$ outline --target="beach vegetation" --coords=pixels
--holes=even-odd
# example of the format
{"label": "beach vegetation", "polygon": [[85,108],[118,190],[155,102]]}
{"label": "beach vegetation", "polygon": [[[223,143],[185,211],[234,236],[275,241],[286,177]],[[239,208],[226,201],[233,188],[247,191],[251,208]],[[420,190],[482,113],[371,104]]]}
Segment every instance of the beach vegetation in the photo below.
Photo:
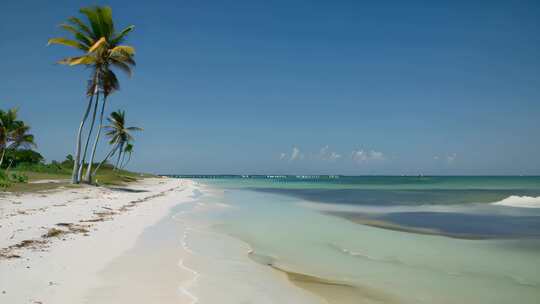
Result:
{"label": "beach vegetation", "polygon": [[22,183],[27,182],[28,178],[26,175],[17,173],[10,173],[10,168],[22,162],[39,162],[42,158],[41,154],[29,149],[36,146],[33,135],[29,133],[31,127],[23,121],[18,119],[18,108],[13,108],[6,111],[0,109],[0,188],[5,188],[9,186],[13,183]]}
{"label": "beach vegetation", "polygon": [[11,183],[8,178],[4,171],[0,171],[0,189],[5,188],[6,188],[11,185]]}
{"label": "beach vegetation", "polygon": [[8,151],[15,151],[19,149],[28,149],[36,146],[34,139],[34,135],[30,134],[30,126],[23,121],[18,119],[18,108],[13,108],[6,111],[0,109],[0,168],[4,165],[5,158]]}
{"label": "beach vegetation", "polygon": [[[129,152],[131,156],[133,149],[133,144],[134,138],[132,133],[136,131],[142,131],[143,129],[139,127],[131,126],[130,127],[126,126],[126,116],[125,111],[119,110],[111,113],[107,119],[109,123],[105,128],[106,130],[106,135],[109,139],[109,144],[111,145],[111,149],[104,159],[96,168],[93,175],[95,175],[101,166],[117,153],[117,158],[113,170],[120,170],[120,167],[122,156]],[[131,145],[129,149],[127,145]],[[128,148],[127,152],[125,148]]]}
{"label": "beach vegetation", "polygon": [[30,149],[6,149],[4,159],[4,163],[2,164],[2,168],[7,168],[9,163],[13,168],[22,164],[38,164],[43,162],[44,160],[43,156],[40,153]]}

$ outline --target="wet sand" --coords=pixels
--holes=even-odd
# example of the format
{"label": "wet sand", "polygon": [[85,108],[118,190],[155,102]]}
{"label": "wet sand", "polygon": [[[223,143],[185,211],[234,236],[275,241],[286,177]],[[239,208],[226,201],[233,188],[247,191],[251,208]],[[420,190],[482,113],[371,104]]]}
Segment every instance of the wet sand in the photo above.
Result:
{"label": "wet sand", "polygon": [[297,286],[307,290],[325,299],[328,304],[352,304],[399,303],[399,301],[390,295],[382,291],[367,287],[361,287],[352,285],[346,282],[333,281],[309,275],[284,270],[274,266],[272,268],[285,273],[290,281]]}

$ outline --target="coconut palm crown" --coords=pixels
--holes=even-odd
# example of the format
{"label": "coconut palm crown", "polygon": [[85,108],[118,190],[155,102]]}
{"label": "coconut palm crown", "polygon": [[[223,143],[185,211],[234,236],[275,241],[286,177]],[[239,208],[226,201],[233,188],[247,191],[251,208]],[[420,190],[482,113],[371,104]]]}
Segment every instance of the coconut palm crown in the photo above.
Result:
{"label": "coconut palm crown", "polygon": [[133,25],[127,27],[120,31],[116,31],[114,25],[112,17],[112,9],[107,6],[103,7],[95,6],[80,9],[80,13],[86,16],[88,24],[84,23],[81,19],[74,17],[68,18],[67,22],[59,26],[73,35],[73,39],[63,38],[53,38],[48,41],[48,45],[55,44],[68,46],[79,50],[84,53],[79,56],[64,58],[57,63],[73,66],[83,65],[93,68],[93,76],[88,89],[88,95],[92,94],[95,86],[106,87],[109,89],[104,93],[110,93],[112,88],[118,88],[118,82],[114,73],[110,68],[113,67],[125,72],[130,76],[135,65],[134,57],[136,51],[132,46],[126,45],[122,45],[127,35],[134,29]]}
{"label": "coconut palm crown", "polygon": [[110,151],[104,159],[95,169],[92,174],[95,176],[100,167],[112,156],[118,151],[118,159],[115,167],[118,168],[119,161],[121,157],[121,155],[125,152],[124,147],[134,141],[134,138],[131,132],[136,131],[141,131],[144,129],[137,127],[127,127],[125,117],[125,111],[117,110],[119,111],[112,112],[108,118],[109,125],[105,126],[106,134],[109,139],[109,144],[112,145],[112,149]]}
{"label": "coconut palm crown", "polygon": [[110,124],[106,126],[106,134],[109,138],[109,144],[125,144],[134,140],[134,138],[130,132],[133,131],[141,131],[144,129],[137,127],[126,127],[125,123],[125,111],[118,110],[111,113],[107,119]]}
{"label": "coconut palm crown", "polygon": [[7,111],[0,110],[0,165],[2,164],[5,153],[7,149],[30,148],[35,147],[34,135],[29,134],[30,126],[26,125],[23,121],[17,119],[18,113],[18,109],[14,108]]}

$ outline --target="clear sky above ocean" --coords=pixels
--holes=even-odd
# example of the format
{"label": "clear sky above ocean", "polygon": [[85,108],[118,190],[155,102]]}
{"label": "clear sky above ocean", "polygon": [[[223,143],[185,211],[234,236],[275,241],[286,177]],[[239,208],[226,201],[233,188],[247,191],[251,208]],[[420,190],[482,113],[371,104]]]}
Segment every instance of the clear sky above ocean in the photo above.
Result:
{"label": "clear sky above ocean", "polygon": [[[137,68],[132,79],[121,78],[121,91],[112,95],[108,110],[126,109],[129,122],[146,130],[137,136],[132,168],[160,173],[323,174],[540,174],[540,1],[260,1],[118,1],[98,2],[112,6],[117,27],[133,24],[137,27],[128,40],[137,50]],[[57,46],[46,47],[47,38],[65,35],[57,26],[83,6],[95,4],[87,1],[50,1],[2,0],[0,9],[0,108],[19,106],[21,118],[31,124],[41,153],[48,159],[62,159],[74,150],[75,132],[84,107],[84,85],[90,71],[54,65],[55,60],[77,52]]]}

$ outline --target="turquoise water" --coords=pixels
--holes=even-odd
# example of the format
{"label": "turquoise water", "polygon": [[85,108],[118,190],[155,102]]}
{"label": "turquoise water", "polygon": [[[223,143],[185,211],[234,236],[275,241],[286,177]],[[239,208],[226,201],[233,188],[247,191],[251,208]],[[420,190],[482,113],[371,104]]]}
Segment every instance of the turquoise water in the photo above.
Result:
{"label": "turquoise water", "polygon": [[[202,178],[214,185],[219,185],[223,187],[238,188],[251,188],[255,187],[274,188],[297,188],[304,189],[308,188],[325,189],[366,189],[399,190],[414,189],[418,190],[435,189],[455,189],[462,190],[466,189],[503,190],[527,190],[540,191],[540,176],[250,176],[246,178],[239,176],[218,176],[210,178]],[[198,176],[188,176],[192,178]],[[176,177],[185,177],[179,175]]]}
{"label": "turquoise water", "polygon": [[[379,303],[538,303],[540,296],[540,208],[521,208],[496,204],[501,201],[509,202],[525,200],[529,206],[536,206],[540,195],[540,177],[350,177],[328,178],[230,178],[206,179],[200,181],[223,191],[213,202],[227,208],[212,209],[203,216],[212,222],[215,230],[229,234],[249,244],[257,256],[261,256],[278,268],[340,282],[381,295],[376,299],[359,295],[359,301]],[[378,226],[370,225],[375,220]]]}

